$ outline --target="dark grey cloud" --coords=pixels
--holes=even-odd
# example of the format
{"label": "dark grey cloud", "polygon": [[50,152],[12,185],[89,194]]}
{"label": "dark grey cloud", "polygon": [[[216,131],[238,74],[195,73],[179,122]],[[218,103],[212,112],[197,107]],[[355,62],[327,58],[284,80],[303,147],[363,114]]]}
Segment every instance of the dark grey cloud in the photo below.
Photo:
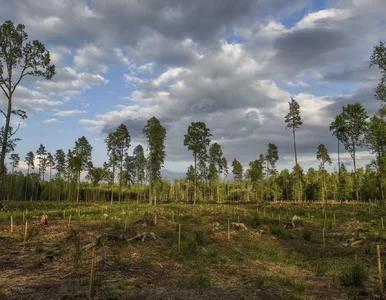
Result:
{"label": "dark grey cloud", "polygon": [[[385,27],[383,20],[386,10],[383,0],[372,0],[371,6],[363,1],[339,0],[331,2],[326,10],[310,14],[289,29],[279,22],[284,15],[288,21],[292,14],[311,4],[310,0],[295,0],[290,3],[286,0],[240,0],[201,0],[197,1],[159,0],[108,1],[100,0],[85,1],[34,1],[30,0],[12,1],[0,0],[0,19],[5,20],[10,12],[13,19],[26,25],[31,37],[41,39],[52,47],[69,49],[76,58],[70,68],[61,68],[53,81],[46,85],[38,84],[40,89],[57,95],[66,91],[81,92],[83,87],[91,88],[95,84],[105,84],[108,79],[108,69],[121,63],[126,84],[135,91],[125,96],[131,101],[105,113],[101,112],[92,120],[81,120],[81,124],[91,127],[104,135],[113,130],[121,123],[126,124],[134,142],[143,142],[142,130],[149,118],[155,115],[167,129],[167,160],[173,162],[190,161],[192,156],[183,145],[183,138],[191,121],[204,121],[211,130],[214,139],[221,144],[229,162],[235,157],[245,165],[266,151],[267,144],[272,142],[278,145],[282,166],[293,162],[293,149],[291,131],[285,128],[284,117],[288,110],[287,102],[293,95],[300,101],[304,124],[297,132],[298,150],[300,157],[314,157],[318,144],[323,143],[333,152],[337,143],[328,130],[329,124],[342,106],[357,101],[362,103],[371,115],[380,104],[373,99],[373,89],[377,81],[377,71],[369,70],[367,59]],[[224,42],[232,35],[234,28],[242,28],[240,35],[252,29],[244,44]],[[338,87],[340,96],[330,96],[328,87],[331,82],[345,84]],[[69,52],[56,50],[64,55],[55,57],[62,67],[67,63],[64,57]],[[258,32],[273,23],[277,25],[273,30],[268,28],[263,36]],[[302,88],[296,85],[301,80],[314,86]],[[283,84],[278,87],[274,82],[293,82],[291,88]],[[311,78],[317,84],[310,83]]]}

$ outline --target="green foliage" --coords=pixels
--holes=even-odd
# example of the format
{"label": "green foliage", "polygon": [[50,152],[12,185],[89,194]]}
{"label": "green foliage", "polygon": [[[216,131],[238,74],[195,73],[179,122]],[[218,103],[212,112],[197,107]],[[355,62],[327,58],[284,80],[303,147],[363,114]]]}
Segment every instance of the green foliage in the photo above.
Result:
{"label": "green foliage", "polygon": [[354,263],[349,263],[343,267],[339,275],[338,274],[338,279],[341,284],[345,286],[349,286],[362,287],[367,279],[368,278],[368,274],[364,264],[361,262],[352,262]]}
{"label": "green foliage", "polygon": [[303,229],[302,233],[303,239],[307,241],[311,241],[313,233],[313,231],[307,229]]}
{"label": "green foliage", "polygon": [[293,98],[291,98],[291,102],[289,102],[289,111],[287,115],[285,117],[285,123],[287,123],[286,129],[287,128],[289,128],[294,130],[297,128],[298,128],[303,125],[303,122],[301,118],[300,111],[300,107],[296,100]]}
{"label": "green foliage", "polygon": [[[55,66],[50,64],[50,54],[45,48],[44,44],[37,40],[31,41],[27,41],[28,35],[25,31],[25,27],[22,23],[15,26],[13,22],[9,20],[4,23],[0,26],[0,86],[3,93],[7,100],[7,108],[5,111],[1,110],[0,111],[5,117],[5,124],[1,140],[0,173],[0,180],[3,180],[3,176],[5,172],[5,157],[9,143],[9,139],[14,133],[10,125],[11,115],[16,115],[22,119],[26,119],[27,115],[25,111],[18,109],[13,109],[13,96],[22,79],[26,76],[33,76],[42,77],[48,80],[55,74]],[[4,185],[1,181],[0,185]]]}
{"label": "green foliage", "polygon": [[232,172],[236,181],[241,181],[243,177],[243,168],[240,162],[235,158],[234,159],[232,163],[232,165],[233,169]]}
{"label": "green foliage", "polygon": [[381,76],[380,81],[378,85],[375,90],[375,98],[384,102],[386,101],[386,51],[385,42],[381,41],[378,45],[374,46],[374,49],[372,54],[370,58],[370,66],[377,65],[381,72]]}

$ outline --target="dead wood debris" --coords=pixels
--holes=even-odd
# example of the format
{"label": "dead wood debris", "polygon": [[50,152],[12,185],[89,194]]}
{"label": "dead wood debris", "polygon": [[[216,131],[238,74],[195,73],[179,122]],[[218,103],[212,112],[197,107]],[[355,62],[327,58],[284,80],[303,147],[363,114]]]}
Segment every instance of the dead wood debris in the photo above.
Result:
{"label": "dead wood debris", "polygon": [[247,228],[244,223],[242,223],[233,222],[231,223],[231,227],[232,229],[241,230],[247,230]]}
{"label": "dead wood debris", "polygon": [[268,234],[269,232],[269,227],[266,225],[264,225],[263,228],[258,231],[259,234]]}
{"label": "dead wood debris", "polygon": [[40,224],[43,225],[47,226],[48,224],[48,216],[46,214],[42,213],[41,216],[40,220]]}
{"label": "dead wood debris", "polygon": [[133,237],[129,239],[127,239],[127,242],[130,242],[134,240],[141,240],[143,242],[147,239],[151,239],[156,240],[157,238],[154,232],[142,232],[144,233],[140,233]]}
{"label": "dead wood debris", "polygon": [[346,240],[343,244],[343,246],[347,247],[348,246],[355,247],[363,245],[367,242],[366,241],[364,237],[360,237],[362,238],[354,238]]}

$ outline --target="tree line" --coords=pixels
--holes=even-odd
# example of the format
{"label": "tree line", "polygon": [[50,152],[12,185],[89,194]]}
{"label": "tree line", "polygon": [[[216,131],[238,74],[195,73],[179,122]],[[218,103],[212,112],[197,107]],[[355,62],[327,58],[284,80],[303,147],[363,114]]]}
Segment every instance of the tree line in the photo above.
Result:
{"label": "tree line", "polygon": [[[342,107],[342,112],[336,116],[329,129],[337,139],[338,161],[338,170],[328,173],[325,167],[332,162],[328,150],[323,143],[316,147],[316,160],[320,162],[318,170],[311,168],[305,173],[298,162],[296,143],[296,133],[303,124],[300,106],[293,97],[289,103],[289,110],[284,119],[287,128],[292,130],[295,164],[292,170],[277,171],[276,164],[279,159],[279,149],[274,143],[268,143],[266,151],[250,162],[245,172],[240,161],[234,158],[231,165],[233,180],[223,181],[229,174],[229,167],[220,144],[211,141],[211,132],[204,122],[192,122],[184,136],[183,144],[193,154],[193,164],[188,168],[185,178],[171,183],[160,176],[166,155],[165,148],[166,129],[156,117],[149,119],[142,131],[147,143],[147,157],[142,145],[135,146],[130,156],[131,138],[128,128],[123,123],[107,135],[105,141],[108,160],[101,166],[94,166],[92,162],[92,147],[85,136],[79,138],[70,150],[58,149],[52,154],[41,144],[36,151],[29,151],[24,158],[27,168],[26,174],[18,170],[21,158],[15,151],[20,138],[14,137],[19,128],[10,126],[13,115],[25,120],[28,113],[13,106],[13,95],[21,80],[27,76],[36,76],[50,80],[55,73],[55,66],[50,63],[50,53],[40,41],[29,41],[23,24],[15,25],[9,20],[0,27],[0,87],[7,100],[6,109],[0,110],[6,121],[0,132],[1,151],[0,156],[0,200],[90,200],[119,201],[133,200],[155,204],[159,201],[210,201],[293,200],[297,201],[322,199],[355,200],[384,199],[386,147],[386,48],[383,42],[376,45],[370,59],[370,66],[378,66],[381,71],[381,80],[375,91],[375,98],[382,101],[379,111],[370,118],[360,103],[349,104]],[[363,169],[356,166],[357,153],[359,148],[366,148],[376,157]],[[340,162],[340,144],[349,152],[353,161],[353,171],[348,173],[346,165]],[[86,173],[86,182],[81,181],[82,173]],[[7,157],[9,161],[9,168],[5,163]]]}

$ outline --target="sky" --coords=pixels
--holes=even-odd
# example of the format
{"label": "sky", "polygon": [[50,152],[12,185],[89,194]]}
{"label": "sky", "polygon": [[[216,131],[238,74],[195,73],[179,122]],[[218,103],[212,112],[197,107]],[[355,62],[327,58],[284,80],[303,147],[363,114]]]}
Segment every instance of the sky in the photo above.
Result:
{"label": "sky", "polygon": [[[374,97],[374,89],[380,77],[380,71],[375,67],[369,68],[369,59],[375,45],[386,40],[386,0],[198,0],[192,1],[162,0],[22,0],[16,1],[0,0],[0,23],[9,20],[24,24],[30,40],[37,39],[45,44],[56,67],[56,75],[49,81],[39,78],[24,78],[14,96],[14,106],[27,111],[29,117],[26,121],[12,120],[13,126],[21,125],[16,137],[22,139],[16,149],[23,161],[28,150],[35,152],[42,143],[50,153],[62,148],[66,153],[80,136],[85,136],[93,147],[93,165],[101,166],[107,159],[104,137],[122,123],[127,125],[132,141],[131,150],[140,143],[147,147],[141,131],[148,120],[155,115],[167,129],[165,170],[184,173],[193,160],[193,156],[182,143],[190,122],[204,121],[211,132],[213,141],[220,144],[229,164],[236,158],[245,166],[266,151],[268,142],[279,146],[278,170],[294,166],[292,134],[283,122],[292,96],[298,101],[304,124],[296,133],[299,162],[303,168],[317,167],[316,152],[319,144],[325,144],[334,160],[331,169],[337,166],[337,144],[329,129],[329,125],[345,104],[360,102],[372,116],[381,105]],[[364,166],[372,157],[365,149],[358,154],[358,166]],[[343,153],[343,160],[350,166],[351,160],[349,154]],[[0,94],[0,107],[5,108],[5,98]]]}

